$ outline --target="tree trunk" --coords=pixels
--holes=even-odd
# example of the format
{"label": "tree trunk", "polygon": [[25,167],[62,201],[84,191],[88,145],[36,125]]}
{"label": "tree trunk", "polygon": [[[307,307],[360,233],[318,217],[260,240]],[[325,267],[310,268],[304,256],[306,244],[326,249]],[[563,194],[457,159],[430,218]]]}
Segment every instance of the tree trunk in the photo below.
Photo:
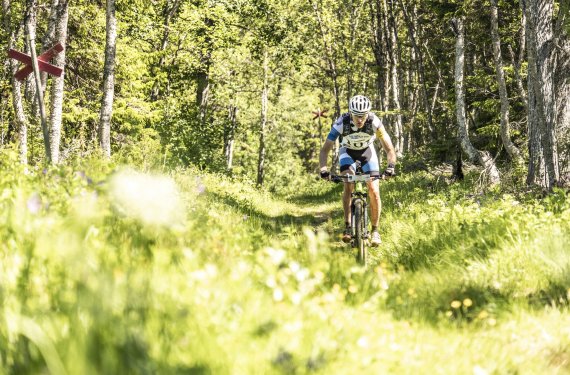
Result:
{"label": "tree trunk", "polygon": [[563,0],[560,4],[560,8],[557,19],[555,32],[556,58],[554,82],[554,94],[556,99],[555,116],[555,121],[557,129],[557,136],[559,157],[560,173],[561,180],[566,186],[570,185],[570,73],[570,33],[570,0]]}
{"label": "tree trunk", "polygon": [[384,24],[384,14],[380,0],[376,0],[369,3],[371,16],[370,21],[372,28],[371,36],[373,41],[372,45],[376,66],[376,80],[378,96],[374,107],[378,108],[381,112],[387,111],[386,92],[386,87],[389,85],[386,76],[387,67],[389,63],[389,59],[387,53],[387,47]]}
{"label": "tree trunk", "polygon": [[390,100],[391,86],[392,85],[391,78],[391,68],[392,60],[390,51],[391,45],[391,34],[389,25],[388,20],[388,12],[386,0],[382,0],[383,10],[383,22],[384,44],[386,59],[386,67],[384,70],[384,81],[386,84],[384,88],[383,97],[383,107],[385,111],[389,111],[391,102]]}
{"label": "tree trunk", "polygon": [[233,156],[235,137],[235,131],[237,127],[237,114],[238,110],[237,105],[231,104],[228,109],[228,121],[225,133],[224,152],[226,160],[226,169],[231,172],[233,165]]}
{"label": "tree trunk", "polygon": [[115,59],[116,51],[117,23],[115,15],[115,0],[107,0],[106,7],[106,41],[103,86],[103,95],[101,105],[100,117],[98,133],[99,135],[99,143],[105,157],[109,159],[111,154],[110,139],[110,133],[112,112],[113,108],[114,88]]}
{"label": "tree trunk", "polygon": [[[326,74],[332,81],[333,94],[335,102],[333,119],[336,119],[341,114],[340,97],[340,86],[338,82],[338,74],[336,64],[335,55],[330,44],[327,39],[327,35],[325,31],[325,27],[322,19],[321,14],[317,0],[312,0],[311,2],[319,27],[319,31],[324,49],[324,54],[325,62],[327,65]],[[338,163],[339,153],[338,140],[334,146],[331,158],[332,160],[331,169],[331,173],[335,174],[337,169]]]}
{"label": "tree trunk", "polygon": [[404,18],[407,24],[408,30],[409,35],[411,43],[417,57],[417,66],[421,84],[423,92],[423,101],[426,113],[427,113],[428,127],[429,133],[433,134],[432,108],[429,104],[429,99],[427,85],[425,75],[425,71],[422,51],[420,49],[416,40],[416,29],[415,24],[416,20],[412,21],[410,16],[402,0],[398,1],[403,12]]}
{"label": "tree trunk", "polygon": [[504,73],[500,43],[500,39],[498,31],[498,17],[497,0],[491,0],[491,33],[496,75],[499,88],[500,102],[501,103],[500,110],[500,133],[503,144],[511,160],[518,164],[522,163],[522,159],[519,150],[512,142],[510,138],[510,124],[509,119],[510,105],[509,103]]}
{"label": "tree trunk", "polygon": [[[59,153],[61,137],[62,119],[62,112],[64,89],[64,84],[65,68],[60,77],[55,77],[51,89],[51,110],[50,121],[51,125],[50,132],[50,141],[51,161],[56,165],[59,161]],[[60,0],[57,6],[57,20],[55,24],[55,40],[63,46],[66,46],[67,36],[68,12],[68,0]],[[64,69],[65,61],[65,47],[63,51],[56,55],[54,64]]]}
{"label": "tree trunk", "polygon": [[530,145],[529,173],[526,181],[531,184],[535,184],[549,191],[553,188],[559,179],[558,155],[556,146],[555,117],[554,111],[555,107],[553,69],[554,71],[553,60],[553,0],[525,0],[528,26],[527,35],[529,103],[529,117],[528,121]]}
{"label": "tree trunk", "polygon": [[[25,27],[30,38],[35,43],[36,38],[37,14],[36,15],[37,0],[26,0],[26,16]],[[37,115],[37,117],[40,117],[38,110],[36,98],[36,86],[34,74],[29,74],[24,82],[24,97],[33,109],[33,114]],[[24,49],[27,54],[31,55],[29,44],[26,41]]]}
{"label": "tree trunk", "polygon": [[[23,106],[21,88],[21,84],[14,76],[18,69],[18,63],[16,60],[10,59],[10,77],[12,89],[11,91],[12,97],[12,104],[15,116],[14,115],[15,128],[17,132],[17,141],[19,152],[19,162],[27,166],[28,162],[27,152],[28,154],[27,143],[28,122],[26,118]],[[6,32],[8,36],[8,49],[14,48],[18,35],[12,27],[11,18],[10,0],[2,0],[3,17],[3,21]]]}
{"label": "tree trunk", "polygon": [[211,18],[207,17],[204,22],[207,28],[204,31],[204,37],[205,51],[203,55],[200,51],[201,58],[200,59],[201,66],[197,74],[196,104],[199,109],[199,121],[202,127],[206,126],[210,89],[210,67],[212,63],[212,53],[214,48],[212,39],[210,36],[210,32],[209,28],[213,26],[214,22]]}
{"label": "tree trunk", "polygon": [[478,164],[483,167],[488,180],[491,185],[498,184],[500,180],[499,172],[494,162],[489,153],[476,150],[469,139],[466,117],[464,78],[464,27],[462,18],[455,18],[452,22],[456,35],[455,58],[455,82],[456,104],[456,114],[458,125],[458,135],[460,144],[462,149],[467,155],[471,161]]}
{"label": "tree trunk", "polygon": [[392,90],[394,106],[396,113],[395,119],[396,119],[393,129],[393,133],[395,141],[395,150],[398,157],[402,157],[403,153],[403,119],[401,101],[401,83],[399,71],[400,63],[398,38],[397,35],[397,26],[392,7],[388,8],[389,13],[389,22],[391,42],[391,47],[390,49],[392,62],[391,67],[391,72]]}
{"label": "tree trunk", "polygon": [[[56,24],[58,20],[58,9],[59,0],[51,0],[50,13],[47,30],[42,39],[42,52],[50,48],[55,44],[56,40]],[[47,82],[48,74],[45,72],[41,72],[41,76],[42,88],[45,90]],[[33,114],[37,110],[32,110]]]}
{"label": "tree trunk", "polygon": [[514,68],[515,78],[518,91],[525,108],[527,114],[528,116],[528,96],[525,90],[522,79],[520,74],[522,62],[523,62],[525,54],[526,38],[526,32],[527,26],[526,17],[525,4],[524,0],[519,1],[521,12],[521,28],[519,40],[519,54],[518,59],[515,59],[515,55],[513,50],[510,44],[508,47],[512,64]]}
{"label": "tree trunk", "polygon": [[152,68],[153,74],[156,78],[153,84],[150,97],[152,102],[160,99],[160,80],[157,76],[157,72],[163,69],[166,63],[165,51],[167,47],[170,33],[170,25],[179,8],[180,0],[173,0],[171,6],[171,0],[167,0],[163,10],[163,31],[158,52],[160,53],[158,65]]}
{"label": "tree trunk", "polygon": [[[529,49],[528,54],[528,67],[529,69],[527,78],[528,94],[528,106],[527,115],[529,159],[527,178],[527,185],[541,185],[540,181],[545,179],[546,172],[541,143],[541,136],[538,125],[538,120],[536,106],[536,98],[534,86],[537,82],[536,69],[530,70],[530,67],[536,67],[536,55],[530,51],[531,36],[530,38],[531,27],[528,18],[525,27],[525,34],[526,38],[525,43]],[[528,14],[527,9],[529,5],[527,0],[521,0],[521,6],[524,10],[526,19]]]}
{"label": "tree trunk", "polygon": [[266,149],[265,142],[265,132],[267,121],[268,106],[269,86],[268,82],[269,68],[268,66],[269,62],[268,52],[265,51],[263,59],[263,83],[261,103],[261,116],[260,120],[259,143],[258,163],[257,174],[257,185],[262,186],[264,181],[265,169],[264,169]]}
{"label": "tree trunk", "polygon": [[26,40],[31,59],[34,79],[36,88],[35,93],[39,109],[46,157],[46,161],[50,164],[51,160],[50,142],[48,126],[45,111],[43,94],[43,90],[41,90],[41,80],[36,53],[35,40],[35,20],[34,9],[36,6],[36,0],[28,0],[26,3],[25,28],[25,32]]}

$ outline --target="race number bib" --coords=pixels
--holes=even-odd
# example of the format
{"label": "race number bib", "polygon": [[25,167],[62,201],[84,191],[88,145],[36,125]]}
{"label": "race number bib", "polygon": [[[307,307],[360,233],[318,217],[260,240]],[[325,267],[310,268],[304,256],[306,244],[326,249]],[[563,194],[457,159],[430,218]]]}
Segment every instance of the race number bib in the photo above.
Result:
{"label": "race number bib", "polygon": [[342,146],[349,149],[360,150],[367,148],[374,140],[374,137],[375,136],[360,132],[359,133],[355,133],[347,135],[348,136],[343,136]]}

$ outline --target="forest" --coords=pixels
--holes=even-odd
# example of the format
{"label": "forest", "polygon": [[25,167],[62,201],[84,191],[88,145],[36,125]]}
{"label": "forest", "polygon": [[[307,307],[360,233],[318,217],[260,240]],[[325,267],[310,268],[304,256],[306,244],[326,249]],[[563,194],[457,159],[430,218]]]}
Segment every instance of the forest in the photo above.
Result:
{"label": "forest", "polygon": [[[2,0],[0,103],[0,374],[50,374],[449,373],[570,373],[570,15],[570,0],[60,0]],[[389,133],[397,155],[396,177],[382,183],[381,247],[371,250],[370,261],[363,268],[339,238],[342,227],[342,187],[319,179],[319,151],[335,120],[348,110],[348,99],[357,94],[371,98],[373,110]],[[339,148],[335,148],[328,166],[336,171]],[[381,170],[386,166],[385,154],[378,148]]]}

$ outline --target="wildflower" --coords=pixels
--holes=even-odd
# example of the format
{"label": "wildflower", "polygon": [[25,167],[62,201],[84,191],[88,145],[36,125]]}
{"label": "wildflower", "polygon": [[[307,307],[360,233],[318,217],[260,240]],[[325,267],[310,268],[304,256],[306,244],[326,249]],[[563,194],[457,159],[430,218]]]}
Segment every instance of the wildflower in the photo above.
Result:
{"label": "wildflower", "polygon": [[365,336],[363,336],[359,338],[357,342],[357,345],[362,348],[365,348],[369,346],[368,338]]}
{"label": "wildflower", "polygon": [[279,265],[284,261],[286,257],[286,253],[284,250],[280,249],[275,249],[268,247],[265,251],[271,260],[273,264],[278,265]]}
{"label": "wildflower", "polygon": [[27,207],[30,213],[35,214],[39,213],[42,207],[42,201],[40,196],[38,193],[35,193],[28,199],[27,203]]}
{"label": "wildflower", "polygon": [[477,365],[473,367],[473,374],[476,375],[486,375],[490,373],[482,367],[478,365]]}
{"label": "wildflower", "polygon": [[202,194],[206,191],[206,187],[202,182],[201,178],[200,177],[196,177],[195,182],[196,180],[196,191],[198,194],[198,195]]}
{"label": "wildflower", "polygon": [[467,298],[463,300],[463,305],[467,307],[469,307],[473,305],[473,303],[471,299]]}
{"label": "wildflower", "polygon": [[117,173],[112,179],[110,192],[116,207],[124,214],[138,219],[147,224],[168,225],[172,225],[177,223],[184,218],[184,209],[177,186],[173,180],[166,177],[146,175],[141,173],[129,171]]}
{"label": "wildflower", "polygon": [[273,292],[273,297],[274,301],[278,302],[282,301],[284,296],[283,291],[279,288],[275,288]]}
{"label": "wildflower", "polygon": [[451,302],[451,307],[455,309],[457,309],[461,307],[462,303],[460,301],[456,300],[455,300]]}
{"label": "wildflower", "polygon": [[487,318],[489,315],[487,311],[485,310],[481,310],[483,311],[480,311],[477,317],[477,318],[482,320]]}
{"label": "wildflower", "polygon": [[298,292],[294,292],[291,296],[291,300],[294,305],[298,305],[301,303],[302,299],[302,294]]}
{"label": "wildflower", "polygon": [[270,275],[266,281],[266,285],[270,288],[272,289],[276,287],[277,285],[275,278],[273,275]]}

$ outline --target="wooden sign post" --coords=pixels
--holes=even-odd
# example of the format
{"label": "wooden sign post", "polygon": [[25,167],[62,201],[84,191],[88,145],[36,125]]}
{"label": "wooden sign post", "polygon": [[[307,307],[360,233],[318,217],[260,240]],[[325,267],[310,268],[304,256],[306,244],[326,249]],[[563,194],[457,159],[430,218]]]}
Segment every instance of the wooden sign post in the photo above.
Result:
{"label": "wooden sign post", "polygon": [[[62,73],[62,69],[49,63],[49,61],[59,53],[63,51],[62,45],[58,43],[50,49],[38,56],[37,59],[38,67],[39,71],[44,71],[49,74],[55,76],[60,77]],[[13,76],[20,81],[23,81],[29,74],[33,72],[32,61],[32,56],[10,49],[8,52],[8,56],[19,61],[20,62],[26,65]]]}
{"label": "wooden sign post", "polygon": [[44,105],[43,95],[43,91],[41,83],[40,72],[43,71],[54,76],[60,77],[63,71],[63,69],[48,63],[53,57],[63,50],[63,46],[59,43],[50,49],[43,53],[38,58],[36,56],[34,39],[30,37],[29,29],[26,33],[26,38],[30,52],[30,56],[12,49],[8,50],[8,56],[25,64],[26,65],[13,76],[21,82],[33,71],[35,80],[37,100],[40,113],[45,149],[48,162],[51,160],[51,154],[48,128]]}

